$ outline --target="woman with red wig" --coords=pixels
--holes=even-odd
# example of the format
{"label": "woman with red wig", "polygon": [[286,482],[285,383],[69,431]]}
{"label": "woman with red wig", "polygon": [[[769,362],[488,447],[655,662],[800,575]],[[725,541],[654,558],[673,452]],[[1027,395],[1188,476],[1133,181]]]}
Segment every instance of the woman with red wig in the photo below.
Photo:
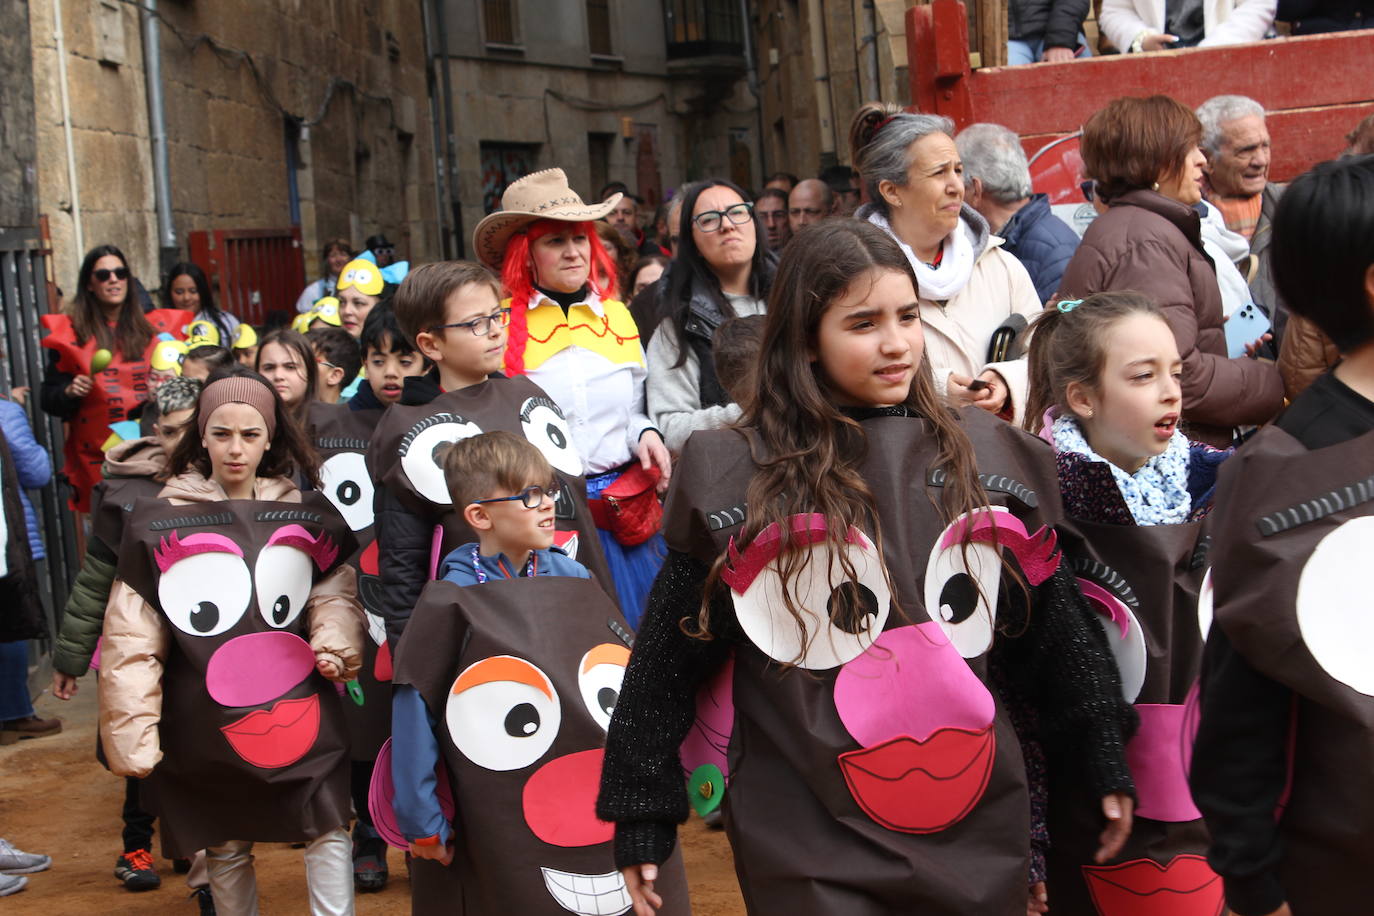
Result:
{"label": "woman with red wig", "polygon": [[[599,205],[586,205],[558,168],[529,174],[510,185],[502,197],[502,210],[483,219],[475,229],[474,244],[480,261],[499,272],[510,298],[502,303],[511,313],[505,361],[506,375],[527,375],[551,395],[564,417],[587,482],[587,493],[625,617],[635,625],[664,554],[661,536],[656,532],[653,477],[657,476],[657,492],[665,490],[670,472],[670,454],[645,411],[646,363],[638,329],[626,306],[615,298],[618,268],[597,234],[593,221],[605,218],[623,195],[615,194]],[[547,432],[552,439],[562,438],[565,430],[550,422]]]}

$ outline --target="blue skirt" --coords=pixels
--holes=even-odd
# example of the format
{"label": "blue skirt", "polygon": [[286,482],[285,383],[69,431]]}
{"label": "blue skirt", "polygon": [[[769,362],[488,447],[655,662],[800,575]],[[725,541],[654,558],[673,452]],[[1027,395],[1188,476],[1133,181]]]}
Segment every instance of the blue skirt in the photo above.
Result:
{"label": "blue skirt", "polygon": [[[598,528],[598,534],[615,586],[621,610],[632,629],[637,629],[652,584],[666,556],[666,546],[661,534],[657,533],[643,543],[630,547],[620,544],[610,532]],[[618,469],[587,478],[587,494],[589,499],[599,498],[602,492],[621,475]]]}

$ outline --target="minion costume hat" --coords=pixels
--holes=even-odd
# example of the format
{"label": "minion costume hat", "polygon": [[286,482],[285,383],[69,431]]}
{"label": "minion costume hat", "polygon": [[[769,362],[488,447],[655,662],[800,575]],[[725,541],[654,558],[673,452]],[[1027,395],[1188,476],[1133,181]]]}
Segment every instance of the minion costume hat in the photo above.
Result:
{"label": "minion costume hat", "polygon": [[187,351],[203,346],[220,346],[220,329],[211,321],[204,319],[197,319],[185,327]]}
{"label": "minion costume hat", "polygon": [[171,339],[159,339],[155,340],[148,357],[149,364],[152,369],[160,371],[172,371],[179,376],[182,369],[182,363],[190,348],[187,342]]}
{"label": "minion costume hat", "polygon": [[254,327],[245,322],[239,325],[238,332],[232,346],[236,350],[244,350],[249,349],[258,345],[258,336]]}
{"label": "minion costume hat", "polygon": [[292,323],[292,329],[303,334],[307,332],[314,321],[320,320],[333,327],[342,327],[342,321],[339,311],[339,300],[332,296],[326,296],[316,301],[310,310],[297,316]]}
{"label": "minion costume hat", "polygon": [[378,298],[379,303],[390,299],[409,271],[409,261],[399,261],[385,268],[378,267],[373,253],[369,250],[364,252],[346,265],[341,272],[336,287],[336,293],[351,287],[366,295]]}

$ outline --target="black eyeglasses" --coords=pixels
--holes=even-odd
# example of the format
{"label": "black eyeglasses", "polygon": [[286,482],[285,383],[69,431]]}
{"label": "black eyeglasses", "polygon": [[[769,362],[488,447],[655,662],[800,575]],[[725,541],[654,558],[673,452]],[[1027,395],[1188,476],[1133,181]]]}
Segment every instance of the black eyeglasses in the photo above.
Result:
{"label": "black eyeglasses", "polygon": [[473,500],[472,504],[483,504],[508,501],[520,501],[526,509],[535,509],[541,506],[545,497],[556,500],[557,486],[551,483],[547,486],[534,485],[526,488],[519,493],[511,496],[489,498]]}
{"label": "black eyeglasses", "polygon": [[93,277],[99,282],[106,282],[110,280],[111,276],[119,280],[126,280],[129,276],[129,270],[124,267],[112,269],[97,269],[93,271]]}
{"label": "black eyeglasses", "polygon": [[1091,179],[1087,179],[1080,183],[1080,190],[1086,201],[1091,202],[1094,200],[1095,190],[1095,180]]}
{"label": "black eyeglasses", "polygon": [[467,328],[476,336],[484,336],[490,333],[493,323],[502,328],[509,326],[511,314],[511,308],[503,308],[492,314],[461,322],[431,326],[428,330],[432,332],[452,328]]}
{"label": "black eyeglasses", "polygon": [[731,224],[740,225],[752,219],[753,204],[749,202],[741,202],[723,210],[705,211],[693,217],[693,223],[702,231],[708,233],[717,231],[722,227],[724,219],[728,219]]}

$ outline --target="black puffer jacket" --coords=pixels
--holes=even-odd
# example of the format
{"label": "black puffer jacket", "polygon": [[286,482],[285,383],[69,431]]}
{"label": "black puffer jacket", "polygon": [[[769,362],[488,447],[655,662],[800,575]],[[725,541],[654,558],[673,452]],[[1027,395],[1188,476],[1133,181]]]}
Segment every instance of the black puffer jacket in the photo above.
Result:
{"label": "black puffer jacket", "polygon": [[1043,39],[1045,48],[1060,47],[1075,49],[1078,44],[1078,36],[1089,9],[1089,0],[1011,0],[1008,10],[1010,39],[1029,42],[1034,42]]}
{"label": "black puffer jacket", "polygon": [[1314,34],[1368,28],[1374,28],[1374,0],[1279,0],[1276,19],[1291,23],[1293,35]]}

